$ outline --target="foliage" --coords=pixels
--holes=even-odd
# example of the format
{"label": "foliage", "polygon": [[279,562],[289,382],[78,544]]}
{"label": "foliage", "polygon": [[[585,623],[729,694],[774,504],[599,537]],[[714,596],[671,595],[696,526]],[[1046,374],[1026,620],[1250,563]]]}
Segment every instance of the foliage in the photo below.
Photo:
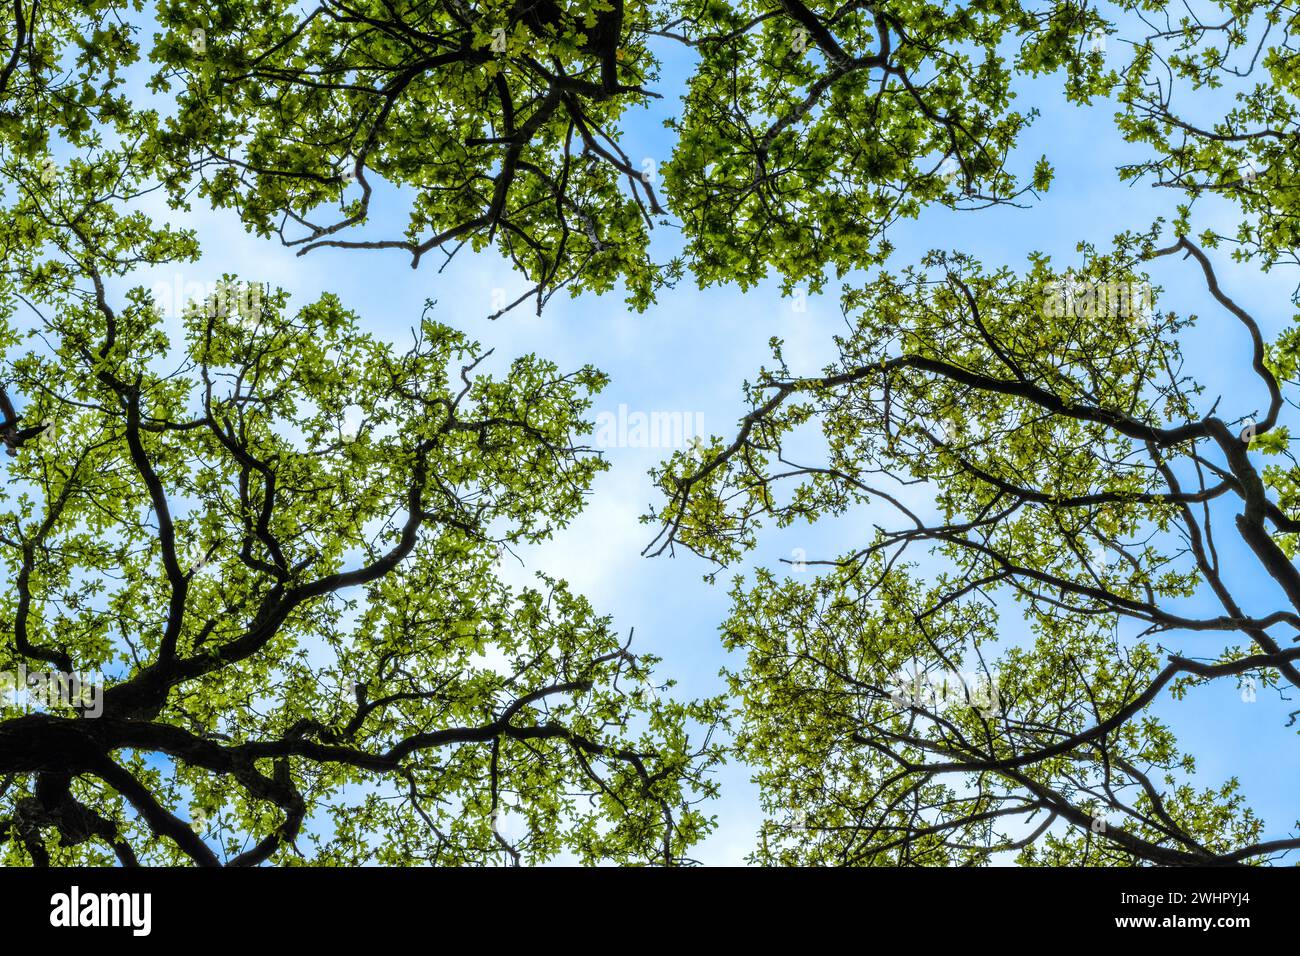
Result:
{"label": "foliage", "polygon": [[[839,340],[839,358],[819,375],[793,376],[780,357],[747,390],[751,410],[731,444],[718,443],[702,465],[680,455],[658,474],[667,498],[656,552],[683,546],[725,566],[755,546],[759,524],[820,520],[894,513],[839,555],[807,563],[816,576],[736,578],[725,642],[747,655],[730,686],[744,704],[740,751],[758,770],[770,816],[755,858],[762,863],[969,865],[1009,859],[1046,864],[1227,863],[1271,859],[1298,846],[1295,839],[1262,840],[1263,828],[1231,779],[1208,791],[1191,785],[1194,760],[1148,708],[1166,688],[1176,697],[1211,681],[1300,686],[1299,651],[1289,640],[1300,619],[1287,602],[1266,613],[1247,612],[1224,580],[1225,540],[1210,527],[1225,522],[1292,604],[1300,594],[1300,575],[1282,549],[1300,525],[1269,486],[1295,489],[1294,468],[1283,482],[1260,469],[1247,450],[1282,426],[1283,387],[1266,366],[1258,324],[1220,290],[1206,254],[1186,239],[1162,250],[1148,236],[1126,236],[1111,255],[1090,254],[1081,269],[1061,275],[1039,256],[1024,274],[985,270],[967,255],[934,253],[899,277],[886,274],[844,296],[851,331]],[[1199,388],[1183,374],[1179,340],[1193,319],[1159,312],[1136,264],[1176,252],[1200,267],[1217,303],[1237,320],[1268,411],[1247,431],[1216,407],[1200,408]],[[802,426],[818,428],[826,460],[802,465],[785,448]],[[1222,610],[1196,613],[1185,607],[1202,588]]]}

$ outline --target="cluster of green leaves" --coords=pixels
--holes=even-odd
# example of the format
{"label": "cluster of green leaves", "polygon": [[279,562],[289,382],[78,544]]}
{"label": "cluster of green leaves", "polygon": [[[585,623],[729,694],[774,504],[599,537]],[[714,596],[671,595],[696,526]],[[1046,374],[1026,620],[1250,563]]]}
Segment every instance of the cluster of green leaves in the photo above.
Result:
{"label": "cluster of green leaves", "polygon": [[49,301],[85,283],[87,264],[105,275],[122,275],[137,265],[192,258],[198,250],[191,235],[154,224],[131,204],[151,189],[155,163],[143,144],[155,128],[154,116],[136,108],[126,93],[127,75],[140,56],[136,27],[122,17],[143,10],[143,4],[89,3],[28,4],[18,0],[9,19],[0,19],[0,182],[0,290],[7,299],[15,292]]}
{"label": "cluster of green leaves", "polygon": [[[1098,748],[1084,748],[1001,770],[996,764],[1041,752],[1122,706],[1155,676],[1160,658],[1145,643],[1123,647],[1100,626],[1081,627],[1078,621],[1044,622],[1028,647],[1005,646],[996,612],[986,601],[953,599],[960,577],[940,574],[927,586],[897,563],[885,575],[879,563],[800,580],[760,570],[748,584],[736,583],[734,613],[724,628],[727,644],[747,656],[747,666],[729,680],[747,715],[737,741],[742,758],[756,765],[767,817],[752,859],[763,865],[972,866],[1015,861],[1023,865],[1129,865],[1143,855],[1105,838],[1105,827],[1154,847],[1169,839],[1165,816],[1211,852],[1224,853],[1259,840],[1263,828],[1232,780],[1218,792],[1197,792],[1186,781],[1195,760],[1179,750],[1170,729],[1152,718],[1124,724]],[[933,703],[925,694],[949,681],[947,702]],[[1158,806],[1142,789],[1152,779],[1161,795]]]}
{"label": "cluster of green leaves", "polygon": [[719,702],[679,703],[658,694],[651,656],[633,654],[604,617],[557,579],[512,588],[501,575],[515,545],[542,541],[577,515],[603,462],[584,446],[591,395],[606,379],[591,367],[565,374],[538,356],[522,356],[492,377],[476,344],[425,313],[405,353],[358,330],[357,318],[330,294],[291,312],[284,294],[226,278],[209,301],[190,305],[177,337],[143,288],[126,289],[136,268],[197,258],[195,235],[152,222],[139,202],[155,188],[174,129],[122,95],[140,28],[118,4],[18,5],[0,28],[0,317],[0,428],[9,478],[0,491],[0,565],[12,584],[0,600],[0,669],[75,673],[103,685],[102,714],[67,706],[30,713],[22,698],[5,702],[0,760],[0,853],[7,864],[424,863],[536,862],[564,854],[581,861],[680,863],[714,824],[697,805],[712,796]]}
{"label": "cluster of green leaves", "polygon": [[[645,44],[658,15],[641,0],[521,0],[322,3],[304,11],[286,0],[258,0],[215,7],[189,0],[168,0],[159,6],[160,36],[150,55],[159,65],[154,88],[175,91],[178,108],[157,137],[176,202],[182,202],[196,176],[200,194],[219,207],[233,207],[260,236],[275,234],[304,251],[324,245],[402,249],[416,265],[430,251],[450,256],[463,247],[480,250],[494,243],[536,287],[539,303],[558,287],[603,292],[622,281],[636,304],[645,307],[661,277],[645,256],[649,229],[660,208],[653,186],[618,144],[618,120],[627,109],[645,103],[658,66]],[[353,237],[368,218],[378,180],[413,194],[404,237]]]}
{"label": "cluster of green leaves", "polygon": [[878,264],[887,252],[886,226],[933,203],[968,209],[1012,201],[1030,190],[1047,190],[1052,174],[1045,156],[1024,186],[1007,166],[1008,155],[1033,116],[1012,110],[1015,79],[1064,69],[1069,97],[1082,101],[1106,88],[1102,57],[1090,49],[1089,37],[1107,25],[1095,10],[1071,3],[1018,2],[869,4],[748,2],[685,4],[683,35],[701,54],[680,117],[669,123],[679,138],[665,173],[669,207],[683,222],[690,268],[702,283],[735,282],[747,287],[774,270],[790,285],[820,287],[827,274]]}
{"label": "cluster of green leaves", "polygon": [[[1181,210],[1186,231],[1203,229],[1204,244],[1231,243],[1238,258],[1256,258],[1265,270],[1281,262],[1294,264],[1300,239],[1300,164],[1296,144],[1300,118],[1295,101],[1300,81],[1295,66],[1294,30],[1300,10],[1289,4],[1253,0],[1199,4],[1173,11],[1165,3],[1129,0],[1119,5],[1134,17],[1133,57],[1116,92],[1123,107],[1116,119],[1125,138],[1151,147],[1149,159],[1120,168],[1122,179],[1153,178],[1158,185],[1184,192],[1187,201]],[[1227,198],[1239,211],[1235,229],[1224,233],[1210,216],[1202,228],[1191,218],[1194,205],[1206,195]]]}

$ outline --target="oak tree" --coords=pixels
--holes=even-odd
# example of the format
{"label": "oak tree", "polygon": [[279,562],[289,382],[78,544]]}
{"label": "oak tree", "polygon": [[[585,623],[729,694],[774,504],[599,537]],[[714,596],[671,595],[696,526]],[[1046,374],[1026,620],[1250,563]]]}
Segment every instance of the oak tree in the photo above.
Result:
{"label": "oak tree", "polygon": [[[515,545],[543,540],[578,512],[601,461],[581,443],[590,396],[604,378],[589,367],[569,374],[534,356],[517,359],[497,377],[481,371],[488,354],[426,313],[403,352],[358,331],[355,317],[329,294],[291,314],[283,296],[229,282],[185,315],[185,342],[176,368],[151,297],[137,287],[115,302],[93,270],[93,294],[66,299],[37,326],[45,346],[23,350],[12,333],[4,341],[4,392],[38,433],[16,444],[0,515],[0,561],[12,583],[0,603],[10,636],[0,649],[0,670],[103,683],[94,708],[84,692],[34,708],[19,685],[0,724],[0,840],[8,863],[253,864],[474,863],[547,859],[563,851],[585,861],[680,863],[711,823],[693,804],[711,792],[713,706],[673,704],[650,690],[651,657],[637,657],[588,603],[556,579],[510,588],[497,573]],[[512,811],[521,832],[507,837],[500,818]]]}
{"label": "oak tree", "polygon": [[[780,356],[746,389],[751,409],[732,440],[717,441],[702,464],[679,455],[658,473],[666,497],[652,554],[684,547],[726,567],[760,544],[759,525],[837,520],[848,531],[842,552],[815,556],[787,575],[763,568],[736,580],[723,640],[745,656],[729,682],[744,711],[738,746],[763,786],[768,819],[753,858],[762,863],[855,865],[1104,864],[1209,865],[1269,861],[1300,847],[1295,837],[1269,838],[1233,778],[1204,789],[1191,782],[1197,747],[1180,745],[1151,704],[1212,682],[1246,685],[1252,693],[1300,687],[1300,573],[1295,566],[1299,469],[1287,450],[1287,420],[1299,382],[1294,328],[1267,345],[1256,320],[1221,288],[1207,253],[1185,237],[1158,249],[1153,234],[1122,237],[1112,254],[1091,253],[1078,271],[1061,274],[1039,256],[1024,274],[986,269],[967,255],[936,252],[900,275],[884,274],[844,295],[850,331],[838,341],[838,357],[818,374],[795,374]],[[1182,345],[1196,318],[1159,311],[1139,267],[1162,256],[1179,256],[1204,284],[1226,354],[1235,354],[1254,387],[1211,402],[1185,371]],[[1253,574],[1277,582],[1277,601],[1239,590],[1224,563],[1240,550],[1251,557]],[[795,435],[815,428],[826,448],[824,459],[792,451]]]}

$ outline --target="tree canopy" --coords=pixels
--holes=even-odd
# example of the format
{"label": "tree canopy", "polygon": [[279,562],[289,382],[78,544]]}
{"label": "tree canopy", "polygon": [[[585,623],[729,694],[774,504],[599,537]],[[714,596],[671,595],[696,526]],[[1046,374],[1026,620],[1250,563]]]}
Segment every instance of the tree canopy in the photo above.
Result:
{"label": "tree canopy", "polygon": [[[493,571],[515,543],[542,539],[577,513],[599,461],[581,446],[582,414],[603,379],[591,368],[565,374],[541,358],[521,357],[498,379],[479,372],[485,357],[462,335],[424,315],[404,353],[357,333],[355,319],[328,295],[289,316],[280,296],[227,295],[226,288],[187,315],[183,366],[161,375],[152,368],[168,356],[157,313],[140,289],[122,303],[68,304],[44,325],[54,350],[5,356],[12,389],[34,398],[23,418],[50,423],[16,450],[4,524],[4,561],[14,578],[3,609],[14,630],[3,665],[106,675],[101,715],[55,710],[5,721],[3,754],[9,862],[102,862],[110,849],[123,863],[484,862],[503,854],[537,861],[566,850],[581,859],[676,863],[707,824],[691,804],[708,790],[710,707],[661,703],[643,690],[652,660],[636,658],[586,602],[552,579],[521,591],[502,584]],[[516,847],[501,837],[495,820],[511,809],[528,821],[528,838]],[[692,736],[690,719],[705,721],[705,734]]]}
{"label": "tree canopy", "polygon": [[[1007,168],[1007,152],[1031,117],[1012,110],[1012,77],[1066,68],[1069,96],[1082,100],[1103,87],[1101,58],[1087,51],[1087,37],[1104,22],[1095,12],[1071,3],[906,4],[886,11],[867,4],[690,2],[661,4],[605,0],[572,2],[327,2],[306,8],[263,0],[222,6],[171,0],[158,8],[165,34],[153,50],[156,89],[174,91],[180,107],[158,134],[158,151],[178,200],[194,189],[217,205],[235,207],[252,227],[306,253],[323,246],[400,250],[413,263],[495,243],[532,285],[538,308],[557,289],[604,292],[621,282],[638,309],[649,305],[657,288],[688,273],[700,281],[752,283],[769,271],[818,287],[829,265],[841,272],[879,261],[884,227],[934,201],[976,206],[1008,202],[1051,181],[1047,162],[1019,174]],[[662,48],[684,43],[698,60],[680,116],[669,121],[675,140],[671,156],[644,159],[623,149],[625,116],[656,97]],[[404,235],[373,235],[364,229],[377,199],[373,179],[406,188],[388,201],[410,203]],[[682,230],[684,253],[664,263],[652,262],[648,232],[658,221]]]}
{"label": "tree canopy", "polygon": [[[874,501],[897,513],[897,521],[810,565],[825,570],[810,579],[760,570],[751,582],[737,581],[724,640],[748,655],[730,688],[745,704],[739,748],[759,769],[772,818],[755,857],[765,863],[971,865],[1016,851],[1022,864],[1206,864],[1266,859],[1296,847],[1296,839],[1270,841],[1233,781],[1198,791],[1187,781],[1196,759],[1147,708],[1166,689],[1176,697],[1211,680],[1300,686],[1300,649],[1288,645],[1297,625],[1292,467],[1259,467],[1247,450],[1285,451],[1284,405],[1295,367],[1270,363],[1257,322],[1220,288],[1206,253],[1186,239],[1160,250],[1142,235],[1062,276],[1040,258],[1023,274],[987,270],[968,256],[936,252],[901,276],[884,275],[844,297],[851,328],[833,365],[811,377],[792,375],[779,355],[747,391],[752,408],[736,438],[697,464],[680,457],[660,474],[667,499],[657,551],[681,545],[725,565],[755,545],[759,522],[817,521]],[[1179,340],[1195,320],[1156,309],[1136,263],[1175,253],[1186,257],[1239,329],[1235,343],[1258,383],[1235,410],[1199,409],[1200,388],[1183,373]],[[1245,610],[1224,579],[1222,525],[1227,519],[1264,574],[1276,579],[1288,601],[1264,613]],[[811,421],[829,449],[825,461],[801,463],[784,450],[793,431]],[[1218,614],[1189,614],[1179,603],[1205,585],[1222,606]],[[936,516],[907,502],[909,484],[934,488]],[[1006,639],[1011,614],[1026,622],[1026,641]],[[1267,412],[1247,426],[1253,399],[1262,399]]]}
{"label": "tree canopy", "polygon": [[[0,26],[0,461],[0,562],[12,583],[0,599],[0,674],[44,672],[50,688],[102,690],[0,717],[0,857],[6,864],[277,864],[685,863],[714,825],[715,769],[729,752],[754,769],[766,815],[752,859],[773,865],[1258,864],[1284,859],[1300,840],[1275,836],[1236,781],[1195,782],[1197,749],[1151,711],[1213,681],[1284,693],[1300,684],[1299,468],[1288,447],[1300,373],[1300,329],[1271,340],[1215,272],[1223,247],[1266,270],[1295,260],[1293,19],[1283,4],[1213,3],[1176,21],[1156,2],[689,0],[246,0],[120,4],[17,1]],[[502,308],[618,289],[642,311],[670,284],[841,288],[846,327],[826,369],[791,368],[781,344],[743,392],[749,408],[734,430],[660,464],[651,556],[690,551],[718,571],[740,565],[721,639],[737,656],[722,697],[682,702],[606,614],[553,575],[511,587],[500,563],[559,532],[580,513],[605,462],[586,442],[599,369],[563,370],[543,355],[496,356],[430,304],[389,340],[370,335],[330,289],[303,304],[251,277],[226,276],[169,331],[140,270],[198,258],[203,237],[145,214],[153,199],[234,211],[249,232],[305,254],[404,255],[427,281],[463,249],[503,256],[529,288]],[[1029,81],[1058,91],[1063,109],[1114,105],[1116,134],[1145,153],[1117,174],[1176,191],[1170,222],[1124,222],[1110,249],[1085,245],[1070,269],[1037,252],[1016,268],[950,249],[897,268],[890,227],[933,206],[968,211],[1030,203],[1053,183],[1052,157],[1023,154],[1035,110],[1014,108]],[[1212,401],[1185,368],[1184,342],[1206,319],[1161,308],[1151,263],[1179,260],[1251,389]],[[882,506],[897,516],[831,553],[780,570],[761,563],[763,526],[814,523]],[[1280,598],[1263,610],[1224,573],[1229,536]],[[659,157],[634,142],[646,114],[663,119],[669,146]],[[820,435],[822,461],[790,453],[793,435]]]}

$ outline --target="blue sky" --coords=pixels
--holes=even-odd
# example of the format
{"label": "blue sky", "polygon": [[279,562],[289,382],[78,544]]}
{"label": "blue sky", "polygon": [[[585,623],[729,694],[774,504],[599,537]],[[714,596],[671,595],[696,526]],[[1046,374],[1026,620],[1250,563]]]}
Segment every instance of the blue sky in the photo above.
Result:
{"label": "blue sky", "polygon": [[[834,282],[801,313],[771,280],[744,294],[733,288],[696,289],[685,282],[642,315],[629,312],[617,295],[554,298],[541,318],[522,306],[496,322],[485,321],[498,288],[511,300],[527,286],[495,253],[462,254],[440,275],[433,259],[414,272],[402,253],[322,249],[299,259],[277,242],[248,235],[232,214],[208,212],[197,202],[193,213],[180,216],[156,205],[156,216],[196,228],[205,254],[200,262],[134,275],[131,283],[213,282],[224,272],[285,287],[299,306],[330,290],[361,316],[366,329],[402,341],[429,297],[439,301],[435,316],[497,349],[498,369],[516,355],[536,351],[567,369],[591,362],[612,376],[594,411],[679,412],[702,416],[705,431],[730,436],[744,409],[740,385],[769,358],[768,338],[782,336],[792,370],[812,373],[832,358],[831,337],[842,325]],[[645,471],[667,453],[661,449],[607,448],[611,469],[598,478],[586,513],[551,543],[523,552],[527,567],[510,572],[522,584],[538,569],[565,578],[624,632],[635,626],[636,648],[662,656],[661,676],[677,680],[676,694],[694,697],[720,692],[722,666],[741,666],[722,651],[716,630],[728,611],[726,576],[713,586],[701,579],[711,569],[693,556],[647,560],[639,555],[655,531],[637,520],[657,498]],[[936,208],[892,230],[897,269],[935,246],[972,253],[989,265],[1022,265],[1031,249],[1047,252],[1060,263],[1075,261],[1075,243],[1086,239],[1104,247],[1119,230],[1144,228],[1157,216],[1171,217],[1177,196],[1145,184],[1121,185],[1114,167],[1141,154],[1121,142],[1112,125],[1113,105],[1076,108],[1063,101],[1060,77],[1023,84],[1017,109],[1042,111],[1014,159],[1025,175],[1044,152],[1057,168],[1053,188],[1029,209],[999,208],[966,214]],[[1285,728],[1286,703],[1269,694],[1248,705],[1223,681],[1174,707],[1160,706],[1200,762],[1200,781],[1208,786],[1236,774],[1272,837],[1286,834],[1297,816],[1293,798],[1300,776],[1294,756],[1294,729]],[[1247,340],[1238,326],[1209,300],[1197,270],[1166,259],[1152,273],[1166,291],[1161,307],[1200,312],[1203,321],[1188,341],[1189,366],[1212,394],[1225,394],[1246,413],[1263,404],[1247,374]],[[717,831],[695,854],[707,864],[736,864],[752,849],[761,815],[748,768],[734,764],[722,769]],[[1290,294],[1299,276],[1231,264],[1224,252],[1214,256],[1224,289],[1258,317],[1270,337],[1291,320]],[[663,100],[629,119],[621,146],[634,161],[666,162],[672,144],[660,121],[673,110],[691,62],[687,50],[664,47]],[[812,527],[766,530],[752,561],[773,568],[799,548],[814,556],[836,553],[867,534],[869,524],[852,517]],[[372,229],[387,235],[405,229],[405,196],[382,190]],[[1277,596],[1247,555],[1240,555],[1233,576],[1252,600],[1271,601]],[[1232,223],[1231,210],[1206,207],[1197,225]],[[660,259],[675,249],[675,231],[656,229]]]}

